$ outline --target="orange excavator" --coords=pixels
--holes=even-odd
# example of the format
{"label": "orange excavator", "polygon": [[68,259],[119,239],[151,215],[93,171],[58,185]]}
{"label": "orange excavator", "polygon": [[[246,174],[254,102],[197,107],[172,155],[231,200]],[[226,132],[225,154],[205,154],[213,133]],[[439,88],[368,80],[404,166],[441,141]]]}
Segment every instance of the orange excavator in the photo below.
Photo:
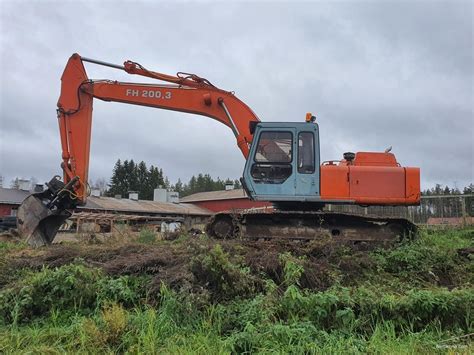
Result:
{"label": "orange excavator", "polygon": [[[312,239],[322,235],[353,242],[395,239],[411,230],[414,226],[406,219],[369,217],[323,211],[325,204],[392,205],[418,205],[420,200],[420,170],[415,167],[402,167],[391,152],[371,152],[345,153],[342,160],[321,162],[319,151],[319,127],[314,116],[308,113],[304,122],[262,122],[252,110],[231,92],[219,89],[206,79],[193,74],[179,72],[175,77],[148,70],[136,62],[127,61],[121,66],[72,54],[61,78],[61,92],[57,106],[58,121],[61,140],[63,180],[57,175],[50,180],[45,191],[28,196],[18,210],[18,228],[32,246],[51,244],[59,228],[77,206],[85,204],[87,197],[93,99],[97,99],[185,112],[210,117],[229,127],[235,135],[238,146],[246,160],[241,182],[250,199],[273,202],[273,211],[222,212],[215,215],[207,225],[207,233],[217,238],[273,238]],[[84,68],[84,62],[105,66],[168,83],[146,84],[89,79]]]}

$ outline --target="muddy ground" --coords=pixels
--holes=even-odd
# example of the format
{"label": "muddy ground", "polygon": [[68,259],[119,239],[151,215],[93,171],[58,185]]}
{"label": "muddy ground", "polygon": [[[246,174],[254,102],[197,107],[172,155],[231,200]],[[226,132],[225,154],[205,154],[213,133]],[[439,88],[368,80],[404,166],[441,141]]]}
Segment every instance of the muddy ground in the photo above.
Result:
{"label": "muddy ground", "polygon": [[136,242],[129,242],[90,244],[86,242],[57,244],[37,249],[24,248],[9,254],[8,269],[29,269],[38,270],[45,266],[53,268],[79,261],[89,266],[101,268],[107,275],[152,275],[154,285],[163,282],[177,289],[186,283],[195,283],[196,276],[192,269],[193,260],[207,254],[218,244],[220,245],[232,263],[249,269],[251,274],[271,278],[278,284],[282,282],[283,270],[282,254],[289,253],[296,258],[305,257],[300,261],[305,270],[301,282],[301,287],[322,290],[329,288],[334,281],[329,272],[335,268],[339,270],[343,279],[348,283],[365,269],[371,268],[372,262],[365,251],[349,250],[346,246],[334,245],[329,242],[244,241],[236,240],[211,240],[207,238],[190,236],[176,241],[161,241],[151,244],[143,244]]}
{"label": "muddy ground", "polygon": [[[182,290],[199,293],[202,289],[218,295],[222,291],[212,289],[218,287],[224,277],[224,283],[249,288],[254,292],[264,287],[265,280],[272,279],[276,285],[284,284],[284,255],[290,255],[304,270],[299,281],[300,288],[323,291],[334,285],[351,286],[382,276],[389,282],[391,269],[382,265],[376,255],[378,246],[363,245],[353,246],[337,244],[330,240],[324,240],[307,242],[287,241],[269,241],[213,240],[203,236],[186,235],[174,240],[158,240],[151,243],[141,243],[137,240],[117,240],[99,241],[95,238],[86,238],[74,243],[66,242],[37,249],[26,247],[10,250],[1,263],[4,270],[0,276],[0,288],[9,282],[9,269],[12,274],[19,270],[39,270],[44,267],[53,268],[76,262],[101,269],[106,274],[110,276],[132,275],[149,277],[151,288],[157,291],[163,283],[176,290]],[[392,277],[399,279],[403,277],[403,282],[418,282],[451,288],[457,287],[458,274],[454,268],[439,267],[435,266],[422,272],[417,270],[404,273],[399,267]],[[459,254],[452,257],[455,264],[469,263],[470,259]],[[384,250],[394,250],[400,247],[396,245]],[[426,257],[428,261],[431,253],[426,250]]]}

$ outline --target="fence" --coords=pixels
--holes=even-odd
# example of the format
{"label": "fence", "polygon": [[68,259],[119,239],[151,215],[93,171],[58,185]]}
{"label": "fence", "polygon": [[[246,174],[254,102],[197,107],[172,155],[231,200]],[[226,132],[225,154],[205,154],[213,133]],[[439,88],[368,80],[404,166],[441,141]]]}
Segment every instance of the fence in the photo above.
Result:
{"label": "fence", "polygon": [[407,207],[401,206],[372,206],[364,207],[352,205],[328,205],[325,209],[330,211],[390,217],[396,217],[407,218],[417,224],[438,225],[451,225],[455,226],[464,225],[474,225],[474,194],[465,194],[461,195],[448,195],[422,196],[420,205]]}

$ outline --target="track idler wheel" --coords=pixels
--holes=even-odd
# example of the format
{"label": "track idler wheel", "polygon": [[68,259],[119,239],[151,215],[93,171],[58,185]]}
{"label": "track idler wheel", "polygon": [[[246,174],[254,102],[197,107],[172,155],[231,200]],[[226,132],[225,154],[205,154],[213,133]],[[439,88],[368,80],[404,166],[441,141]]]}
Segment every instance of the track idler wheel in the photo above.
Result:
{"label": "track idler wheel", "polygon": [[229,216],[217,216],[210,224],[207,228],[207,233],[212,237],[220,239],[229,239],[234,237],[234,231],[235,227],[232,218]]}

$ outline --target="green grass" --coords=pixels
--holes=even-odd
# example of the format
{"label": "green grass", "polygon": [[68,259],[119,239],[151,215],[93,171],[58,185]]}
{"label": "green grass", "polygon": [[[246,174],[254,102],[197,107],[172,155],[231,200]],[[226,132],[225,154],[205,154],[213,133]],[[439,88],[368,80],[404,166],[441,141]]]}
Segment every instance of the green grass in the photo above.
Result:
{"label": "green grass", "polygon": [[[408,354],[444,352],[436,346],[453,336],[464,334],[462,330],[441,330],[434,324],[427,325],[422,331],[414,331],[408,328],[399,329],[392,321],[381,321],[376,323],[370,331],[362,332],[354,331],[353,319],[343,326],[332,330],[317,326],[312,321],[297,319],[282,320],[271,317],[261,316],[245,318],[248,314],[239,310],[235,316],[241,318],[236,328],[224,330],[228,325],[226,320],[214,314],[217,310],[209,308],[200,312],[196,311],[183,318],[179,302],[168,296],[163,306],[156,309],[148,307],[125,310],[120,306],[106,310],[98,311],[90,316],[72,315],[69,319],[58,322],[53,316],[27,325],[17,326],[11,325],[0,329],[0,351],[8,353],[25,352],[57,353],[70,352],[91,352],[172,353],[283,353],[337,353],[404,353]],[[237,311],[226,309],[229,306],[223,306],[220,312]],[[469,344],[459,343],[458,345],[469,346]]]}
{"label": "green grass", "polygon": [[[172,290],[169,286],[151,287],[151,277],[132,275],[112,276],[80,259],[61,267],[19,270],[13,276],[0,278],[8,281],[0,290],[0,353],[43,353],[52,354],[73,353],[228,354],[232,353],[293,354],[394,354],[473,353],[472,338],[462,337],[473,332],[474,297],[472,259],[458,254],[459,249],[473,246],[474,230],[465,229],[456,231],[422,232],[418,240],[387,250],[377,250],[367,254],[368,264],[353,281],[345,283],[337,276],[329,288],[319,291],[302,287],[306,258],[284,253],[279,257],[283,274],[279,283],[260,273],[252,273],[241,255],[231,255],[218,245],[210,249],[202,248],[189,262],[189,270],[195,274],[194,288]],[[6,267],[19,248],[8,246],[0,257]],[[328,272],[342,274],[337,258],[329,267]],[[181,247],[174,241],[169,243],[175,248],[188,248],[189,240],[183,239]],[[344,252],[344,257],[355,258],[358,254]],[[211,297],[201,297],[205,290]]]}
{"label": "green grass", "polygon": [[149,244],[156,242],[156,234],[154,231],[145,228],[140,231],[137,241],[140,243]]}

